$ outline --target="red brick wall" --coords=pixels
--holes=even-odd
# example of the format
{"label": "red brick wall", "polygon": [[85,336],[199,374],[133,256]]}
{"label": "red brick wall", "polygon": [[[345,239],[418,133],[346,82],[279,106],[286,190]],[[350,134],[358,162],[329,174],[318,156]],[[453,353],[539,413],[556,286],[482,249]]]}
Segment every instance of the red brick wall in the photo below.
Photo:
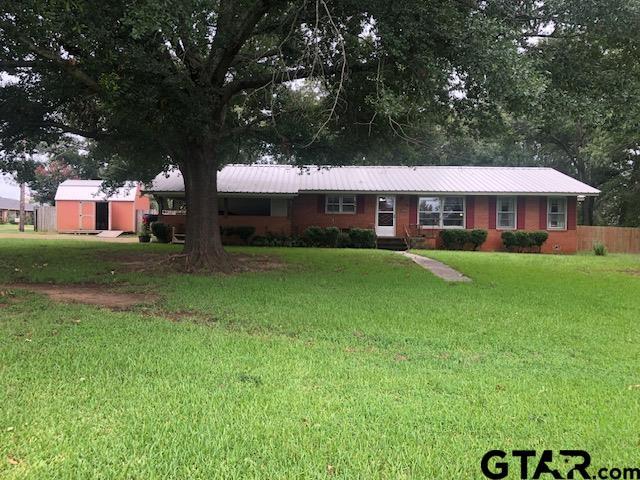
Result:
{"label": "red brick wall", "polygon": [[[292,199],[289,217],[220,217],[220,225],[255,225],[257,234],[263,234],[267,232],[300,235],[308,226],[318,226],[325,227],[334,226],[341,229],[358,228],[375,229],[376,195],[358,195],[356,213],[350,214],[326,214],[324,207],[324,195],[314,194],[302,194]],[[488,239],[480,250],[487,251],[502,250],[501,230],[489,227],[495,223],[495,210],[490,206],[496,203],[488,196],[477,196],[472,200],[473,208],[467,207],[467,223],[475,228],[488,230]],[[568,198],[568,231],[550,231],[548,240],[543,247],[543,252],[549,253],[553,252],[574,253],[577,247],[577,239],[575,225],[571,218],[575,218],[576,203],[575,198]],[[539,230],[541,217],[546,217],[546,199],[539,197],[518,197],[518,225],[529,231]],[[412,204],[412,197],[408,195],[396,195],[396,236],[404,236],[406,230],[412,231],[411,225],[417,224],[417,213]],[[184,224],[184,216],[161,217],[167,223],[174,225]],[[439,231],[423,230],[433,236],[439,239]],[[540,211],[540,205],[544,205],[544,211]]]}
{"label": "red brick wall", "polygon": [[359,228],[374,229],[376,206],[376,197],[373,195],[358,195],[357,200],[359,203],[354,214],[326,214],[324,207],[324,195],[314,194],[301,194],[293,199],[291,211],[291,220],[293,233],[300,235],[308,226],[316,226],[325,227],[334,226],[342,229]]}
{"label": "red brick wall", "polygon": [[[230,217],[219,216],[219,221],[221,226],[255,226],[257,235],[263,235],[270,233],[284,235],[292,235],[291,219],[287,217],[257,216],[228,216]],[[176,233],[181,234],[185,233],[186,223],[186,215],[166,215],[168,216],[159,215],[159,221],[163,222],[174,227]]]}
{"label": "red brick wall", "polygon": [[[577,249],[577,240],[575,224],[568,221],[576,214],[577,208],[575,197],[569,197],[567,207],[568,231],[549,231],[549,237],[542,250],[545,253],[561,252],[566,253],[575,253]],[[524,222],[524,229],[528,231],[540,230],[542,216],[546,219],[546,198],[531,196],[529,197],[519,197],[518,215],[519,214],[518,222],[519,226]],[[489,196],[477,196],[475,202],[475,228],[488,229],[488,238],[480,250],[487,251],[502,250],[501,230],[489,229]],[[524,208],[519,204],[524,200]],[[524,221],[521,217],[524,209]],[[544,204],[544,210],[539,210]]]}
{"label": "red brick wall", "polygon": [[[504,250],[501,237],[502,231],[494,228],[495,222],[495,215],[494,202],[490,196],[475,196],[473,202],[473,208],[468,208],[468,200],[466,215],[473,217],[466,219],[468,225],[473,225],[473,228],[488,230],[487,240],[481,247],[481,251],[497,251]],[[567,205],[568,210],[567,215],[568,229],[564,231],[549,231],[549,237],[542,250],[545,253],[559,252],[564,253],[575,253],[577,249],[577,238],[574,218],[577,212],[576,197],[569,197]],[[518,226],[524,225],[524,229],[528,231],[540,230],[541,217],[546,218],[546,198],[533,196],[518,198]],[[439,231],[427,230],[431,235],[436,237],[435,243],[437,247],[441,246],[439,239]],[[540,205],[544,205],[544,211],[540,211]],[[410,222],[414,224],[415,220]]]}

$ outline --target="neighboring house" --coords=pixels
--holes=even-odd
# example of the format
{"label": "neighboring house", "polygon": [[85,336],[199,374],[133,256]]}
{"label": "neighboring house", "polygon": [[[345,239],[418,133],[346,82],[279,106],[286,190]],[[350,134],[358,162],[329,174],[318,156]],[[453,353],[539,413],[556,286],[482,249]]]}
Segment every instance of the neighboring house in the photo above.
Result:
{"label": "neighboring house", "polygon": [[[20,201],[18,200],[0,197],[0,223],[17,223],[19,218],[20,206]],[[25,210],[26,214],[25,223],[32,223],[34,207],[32,204],[26,203],[25,206]]]}
{"label": "neighboring house", "polygon": [[[532,167],[385,166],[307,167],[303,168],[279,165],[228,165],[218,174],[218,186],[220,197],[220,223],[224,226],[253,225],[257,234],[299,235],[309,226],[335,226],[341,229],[356,228],[374,229],[378,237],[424,237],[428,246],[439,246],[439,231],[445,229],[487,229],[489,234],[482,250],[498,250],[502,248],[501,233],[505,230],[547,230],[550,236],[542,251],[576,252],[576,221],[578,197],[597,195],[600,191],[550,168]],[[174,226],[177,234],[184,233],[185,220],[184,185],[180,172],[174,171],[168,174],[159,174],[146,191],[153,194],[159,203],[160,220]]]}
{"label": "neighboring house", "polygon": [[136,211],[141,210],[145,211],[149,209],[149,199],[141,194],[139,185],[133,182],[129,182],[109,195],[102,191],[102,180],[66,180],[59,185],[55,198],[57,222],[57,228],[60,233],[68,233],[97,232],[107,230],[118,230],[126,232],[134,232],[136,228]]}

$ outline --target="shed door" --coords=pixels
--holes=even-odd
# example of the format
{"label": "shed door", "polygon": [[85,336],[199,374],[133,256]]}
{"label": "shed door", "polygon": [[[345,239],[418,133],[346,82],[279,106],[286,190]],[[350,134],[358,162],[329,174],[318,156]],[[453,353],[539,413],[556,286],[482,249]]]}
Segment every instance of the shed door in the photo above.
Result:
{"label": "shed door", "polygon": [[80,201],[80,215],[79,226],[80,230],[95,230],[95,202],[89,201]]}

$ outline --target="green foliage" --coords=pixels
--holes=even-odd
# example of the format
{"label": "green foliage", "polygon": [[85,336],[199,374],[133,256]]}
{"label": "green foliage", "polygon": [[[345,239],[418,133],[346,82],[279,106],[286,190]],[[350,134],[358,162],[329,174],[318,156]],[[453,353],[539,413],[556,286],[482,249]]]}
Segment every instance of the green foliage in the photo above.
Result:
{"label": "green foliage", "polygon": [[548,239],[548,232],[544,231],[533,231],[535,232],[530,232],[529,237],[530,235],[530,241],[531,245],[535,247],[539,250]]}
{"label": "green foliage", "polygon": [[170,226],[162,222],[152,222],[151,225],[151,230],[153,234],[156,238],[159,243],[170,243],[173,239],[173,228]]}
{"label": "green foliage", "polygon": [[304,230],[302,237],[306,244],[311,247],[319,247],[324,246],[324,238],[325,240],[324,230],[322,227],[314,226],[310,226]]}
{"label": "green foliage", "polygon": [[513,231],[505,231],[501,233],[501,238],[503,242],[504,247],[508,250],[514,250],[517,244],[515,234]]}
{"label": "green foliage", "polygon": [[607,249],[605,245],[601,243],[596,243],[593,247],[593,249],[594,255],[599,256],[606,256],[607,254]]}
{"label": "green foliage", "polygon": [[337,248],[348,248],[352,246],[351,242],[351,238],[349,234],[349,233],[344,232],[340,232],[337,238],[336,245]]}
{"label": "green foliage", "polygon": [[351,248],[375,248],[375,233],[372,229],[367,229],[351,228],[348,233],[350,238]]}
{"label": "green foliage", "polygon": [[330,227],[324,228],[315,226],[311,226],[304,230],[302,237],[306,245],[314,247],[336,247],[337,242],[340,231],[337,227]]}
{"label": "green foliage", "polygon": [[461,229],[449,229],[447,230],[441,230],[440,235],[444,248],[450,250],[463,250],[465,246],[470,244],[475,251],[476,249],[486,241],[488,233],[486,230],[478,229],[470,230],[472,231]]}
{"label": "green foliage", "polygon": [[517,231],[504,231],[501,236],[505,249],[517,252],[526,252],[539,251],[548,238],[548,232],[544,231],[533,231],[531,232],[519,230]]}
{"label": "green foliage", "polygon": [[477,250],[486,240],[488,235],[488,231],[483,229],[474,229],[469,232],[468,241],[473,246],[473,250]]}
{"label": "green foliage", "polygon": [[221,227],[221,234],[227,236],[236,236],[240,238],[244,243],[248,243],[250,239],[255,233],[255,226],[228,226],[226,227]]}
{"label": "green foliage", "polygon": [[519,230],[514,233],[515,245],[519,251],[524,251],[531,246],[531,237],[529,232],[521,231]]}
{"label": "green foliage", "polygon": [[469,235],[467,231],[462,229],[451,229],[449,230],[441,230],[440,235],[444,248],[450,250],[462,250],[464,246],[468,241]]}

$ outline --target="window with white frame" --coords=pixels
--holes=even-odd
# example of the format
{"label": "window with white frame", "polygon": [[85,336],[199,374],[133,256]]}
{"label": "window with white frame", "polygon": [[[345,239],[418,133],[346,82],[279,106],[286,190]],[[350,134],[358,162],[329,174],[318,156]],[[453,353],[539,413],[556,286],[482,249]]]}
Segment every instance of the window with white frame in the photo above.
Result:
{"label": "window with white frame", "polygon": [[423,197],[419,198],[418,207],[418,225],[429,228],[464,228],[465,222],[465,206],[464,197]]}
{"label": "window with white frame", "polygon": [[326,213],[339,214],[352,214],[356,212],[356,195],[326,195]]}
{"label": "window with white frame", "polygon": [[497,214],[496,223],[497,229],[502,229],[506,230],[511,229],[515,229],[517,220],[516,216],[517,202],[516,197],[497,197],[497,201],[496,216]]}
{"label": "window with white frame", "polygon": [[566,197],[549,197],[547,207],[547,228],[550,230],[562,230],[566,229],[567,221],[567,201]]}

